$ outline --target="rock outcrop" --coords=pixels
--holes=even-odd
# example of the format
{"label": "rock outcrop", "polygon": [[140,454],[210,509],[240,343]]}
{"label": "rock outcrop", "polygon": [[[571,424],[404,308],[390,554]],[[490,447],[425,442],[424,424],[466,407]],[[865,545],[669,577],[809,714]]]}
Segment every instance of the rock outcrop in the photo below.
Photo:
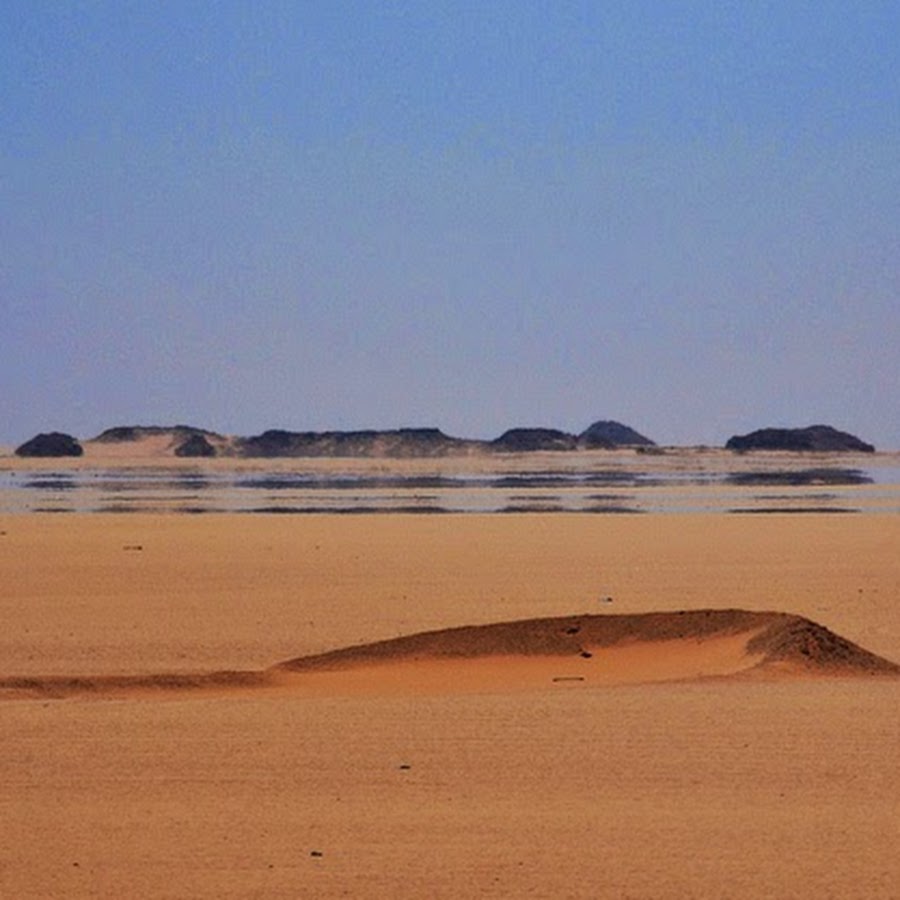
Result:
{"label": "rock outcrop", "polygon": [[575,436],[562,431],[546,428],[513,428],[505,432],[499,437],[490,443],[491,450],[502,452],[568,451],[576,449],[578,441]]}
{"label": "rock outcrop", "polygon": [[214,457],[217,453],[216,449],[203,434],[195,433],[186,438],[183,442],[177,445],[174,450],[174,455],[178,457],[192,457],[203,458]]}
{"label": "rock outcrop", "polygon": [[577,437],[579,446],[590,449],[612,449],[618,447],[629,447],[636,446],[651,447],[656,446],[655,442],[646,437],[628,426],[613,420],[602,420],[593,423]]}
{"label": "rock outcrop", "polygon": [[476,448],[479,443],[451,437],[436,428],[403,428],[394,430],[329,431],[325,432],[295,432],[283,430],[269,430],[257,436],[236,439],[235,447],[239,455],[249,457],[390,457],[398,458],[435,457],[464,454]]}
{"label": "rock outcrop", "polygon": [[809,427],[792,429],[776,428],[767,428],[758,430],[745,435],[731,437],[726,444],[726,449],[738,451],[773,450],[800,452],[874,452],[874,446],[864,442],[853,435],[826,425],[814,425]]}
{"label": "rock outcrop", "polygon": [[[133,425],[108,428],[83,444],[70,435],[57,432],[39,434],[14,450],[21,457],[61,457],[100,454],[101,445],[124,445],[104,451],[107,455],[168,456],[201,458],[220,457],[273,458],[279,457],[392,458],[434,458],[496,453],[562,452],[629,447],[638,452],[664,452],[653,441],[627,425],[611,420],[598,420],[578,435],[556,429],[541,427],[513,427],[491,441],[451,437],[437,428],[402,428],[390,430],[312,431],[269,430],[251,437],[228,436],[190,425],[156,426]],[[729,438],[726,448],[736,451],[770,450],[804,452],[874,452],[874,447],[854,436],[826,425],[815,425],[804,428],[767,428]]]}
{"label": "rock outcrop", "polygon": [[30,457],[34,458],[45,457],[79,457],[83,455],[83,448],[76,438],[68,434],[59,432],[40,433],[16,448],[15,454],[21,457]]}
{"label": "rock outcrop", "polygon": [[163,455],[173,455],[177,457],[193,457],[200,458],[231,454],[232,439],[212,431],[188,425],[162,426],[137,426],[119,426],[107,429],[91,440],[88,444],[124,444],[151,441],[159,447]]}
{"label": "rock outcrop", "polygon": [[159,426],[149,426],[137,425],[135,426],[117,426],[105,430],[90,440],[97,443],[116,443],[138,441],[149,437],[168,436],[180,443],[194,436],[224,440],[223,436],[211,431],[189,425]]}

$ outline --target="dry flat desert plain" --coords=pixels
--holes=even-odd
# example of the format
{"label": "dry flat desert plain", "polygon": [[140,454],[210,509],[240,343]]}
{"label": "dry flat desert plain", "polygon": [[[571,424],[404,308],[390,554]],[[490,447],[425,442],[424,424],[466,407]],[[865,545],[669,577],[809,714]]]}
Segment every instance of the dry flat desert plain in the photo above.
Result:
{"label": "dry flat desert plain", "polygon": [[[41,513],[16,500],[0,517],[0,897],[200,897],[893,898],[900,896],[900,679],[886,660],[900,661],[900,516],[895,511],[734,513],[717,510],[619,515],[576,512],[299,514],[161,511]],[[1,461],[10,480],[52,467],[8,459]],[[855,503],[853,488],[839,488],[842,508]],[[215,474],[230,462],[191,463]],[[79,461],[80,478],[97,462]]]}

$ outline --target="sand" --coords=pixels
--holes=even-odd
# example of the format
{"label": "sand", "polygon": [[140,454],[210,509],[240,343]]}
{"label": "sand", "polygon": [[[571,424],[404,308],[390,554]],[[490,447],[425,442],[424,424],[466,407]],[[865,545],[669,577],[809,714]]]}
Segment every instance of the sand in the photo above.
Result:
{"label": "sand", "polygon": [[[471,659],[416,659],[316,673],[290,672],[280,685],[0,701],[0,895],[15,897],[523,897],[896,897],[900,784],[898,773],[900,681],[847,674],[745,678],[752,627],[727,635],[663,636],[597,649],[592,657],[490,653]],[[738,609],[805,616],[882,657],[900,660],[900,519],[894,516],[344,516],[22,516],[0,516],[0,676],[115,677],[268,668],[284,661],[420,632],[527,619]],[[631,674],[623,680],[584,677],[606,654],[610,669]]]}

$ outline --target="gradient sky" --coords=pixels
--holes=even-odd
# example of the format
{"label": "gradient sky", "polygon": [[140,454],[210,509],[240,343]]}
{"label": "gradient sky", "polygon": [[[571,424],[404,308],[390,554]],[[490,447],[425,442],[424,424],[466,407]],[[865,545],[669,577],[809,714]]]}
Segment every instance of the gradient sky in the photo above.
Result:
{"label": "gradient sky", "polygon": [[278,426],[294,429],[435,426],[459,436],[494,437],[510,426],[550,426],[578,432],[599,417],[624,421],[663,444],[717,444],[756,427],[829,423],[888,449],[900,447],[900,2],[861,2],[565,2],[471,0],[403,2],[168,2],[3,0],[0,11],[0,443],[14,444],[51,428],[88,438],[109,425],[186,423],[243,435]]}

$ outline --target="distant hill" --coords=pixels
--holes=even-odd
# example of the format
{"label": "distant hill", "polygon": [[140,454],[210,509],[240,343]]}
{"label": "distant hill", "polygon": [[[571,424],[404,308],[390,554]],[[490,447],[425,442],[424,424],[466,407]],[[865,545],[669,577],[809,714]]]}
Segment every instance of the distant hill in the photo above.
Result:
{"label": "distant hill", "polygon": [[142,440],[149,437],[166,436],[183,439],[197,435],[212,438],[224,439],[222,435],[197,427],[185,425],[163,426],[151,426],[136,425],[132,426],[118,426],[106,429],[91,440],[100,443],[113,443]]}
{"label": "distant hill", "polygon": [[248,457],[436,457],[464,454],[478,449],[481,443],[447,436],[437,428],[403,428],[394,430],[329,431],[323,432],[294,432],[283,430],[269,430],[257,436],[235,439],[234,447],[238,455]]}
{"label": "distant hill", "polygon": [[788,429],[780,428],[765,428],[743,435],[731,437],[726,444],[726,449],[739,451],[772,450],[803,452],[874,452],[874,446],[864,442],[855,436],[826,425],[814,425],[809,427]]}
{"label": "distant hill", "polygon": [[613,420],[602,420],[593,423],[578,436],[578,441],[581,446],[588,448],[605,448],[609,449],[626,446],[640,446],[649,447],[656,446],[656,443],[628,426]]}
{"label": "distant hill", "polygon": [[232,455],[232,439],[208,430],[186,425],[164,426],[118,426],[107,429],[87,443],[111,446],[152,442],[162,444],[161,451],[165,456],[170,454],[180,457],[210,457],[220,455]]}
{"label": "distant hill", "polygon": [[83,448],[76,438],[68,434],[57,432],[50,432],[37,435],[16,448],[15,454],[21,457],[40,458],[69,457],[79,457],[83,455]]}
{"label": "distant hill", "polygon": [[217,449],[204,434],[194,433],[187,437],[173,449],[174,455],[178,457],[212,457],[217,455]]}
{"label": "distant hill", "polygon": [[[560,452],[630,448],[638,452],[662,452],[651,439],[625,424],[612,420],[597,420],[578,435],[548,427],[512,427],[493,440],[452,437],[435,427],[417,428],[310,431],[270,429],[253,436],[231,436],[190,425],[128,425],[111,427],[80,444],[74,437],[56,432],[37,436],[14,451],[21,456],[51,455],[60,456],[85,454],[92,458],[200,458],[219,457],[242,458],[329,458],[433,458],[503,453]],[[868,451],[875,449],[855,438],[824,425],[803,429],[768,429],[729,439],[729,449],[851,450]]]}
{"label": "distant hill", "polygon": [[558,430],[547,428],[514,428],[508,430],[490,443],[491,449],[503,452],[567,451],[577,449],[577,438],[573,435]]}

